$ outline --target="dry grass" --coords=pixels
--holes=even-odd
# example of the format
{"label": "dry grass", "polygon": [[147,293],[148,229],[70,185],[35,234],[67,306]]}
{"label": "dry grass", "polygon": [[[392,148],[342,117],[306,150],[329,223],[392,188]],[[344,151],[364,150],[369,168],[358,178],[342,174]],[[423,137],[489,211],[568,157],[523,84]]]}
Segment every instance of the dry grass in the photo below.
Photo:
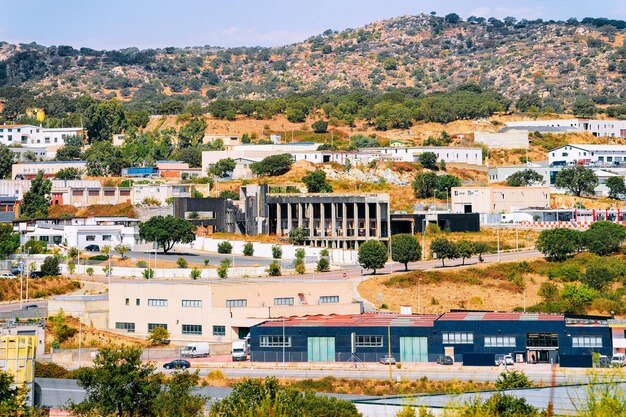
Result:
{"label": "dry grass", "polygon": [[70,205],[53,205],[48,208],[48,217],[63,217],[84,216],[88,217],[95,216],[112,216],[135,217],[135,212],[133,206],[128,203],[122,203],[118,204],[98,204],[89,206],[81,209]]}
{"label": "dry grass", "polygon": [[[135,338],[125,335],[97,329],[92,326],[87,325],[83,322],[82,329],[82,348],[98,348],[115,345],[118,346],[131,346],[148,347],[151,345],[146,340]],[[60,347],[64,349],[74,349],[78,348],[79,342],[79,331],[74,336],[62,343]],[[54,340],[51,323],[48,320],[46,335],[46,346],[49,346]],[[66,316],[66,324],[77,329],[79,328],[79,323],[78,319],[70,316]]]}
{"label": "dry grass", "polygon": [[602,209],[600,210],[621,208],[622,206],[621,201],[617,200],[613,200],[605,197],[577,197],[572,195],[554,194],[550,194],[550,205],[552,208],[571,207],[581,204],[588,209]]}
{"label": "dry grass", "polygon": [[[75,291],[81,287],[80,282],[63,277],[48,277],[50,278],[33,279],[29,279],[28,292],[26,295],[26,282],[23,283],[23,290],[26,297],[30,299],[48,297],[48,296],[65,294]],[[0,301],[12,301],[20,299],[20,281],[18,276],[18,279],[6,279],[0,280]]]}

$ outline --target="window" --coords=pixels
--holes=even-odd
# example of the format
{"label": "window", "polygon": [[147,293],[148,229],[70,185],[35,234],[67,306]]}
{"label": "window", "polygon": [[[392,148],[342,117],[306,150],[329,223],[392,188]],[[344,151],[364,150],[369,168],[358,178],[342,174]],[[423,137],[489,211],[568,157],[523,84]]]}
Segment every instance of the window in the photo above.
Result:
{"label": "window", "polygon": [[168,303],[168,300],[166,299],[148,299],[148,306],[154,306],[163,307],[167,307]]}
{"label": "window", "polygon": [[260,336],[260,347],[291,347],[291,337],[289,336],[283,338],[283,336]]}
{"label": "window", "polygon": [[103,241],[111,241],[112,235],[103,235],[102,238]]}
{"label": "window", "polygon": [[82,189],[72,189],[72,195],[75,196],[83,196],[84,194],[84,190]]}
{"label": "window", "polygon": [[602,337],[598,336],[574,336],[572,339],[572,345],[574,348],[581,347],[579,348],[596,347],[603,347]]}
{"label": "window", "polygon": [[365,336],[357,335],[356,338],[356,346],[359,347],[382,347],[383,345],[383,336]]}
{"label": "window", "polygon": [[120,189],[119,193],[121,197],[122,196],[130,196],[130,189]]}
{"label": "window", "polygon": [[88,189],[88,195],[91,196],[99,196],[100,192],[99,189]]}
{"label": "window", "polygon": [[320,296],[319,302],[320,304],[333,303],[339,303],[339,296]]}
{"label": "window", "polygon": [[558,347],[558,337],[556,333],[528,333],[527,336],[527,347]]}
{"label": "window", "polygon": [[213,336],[225,336],[226,334],[225,326],[219,325],[214,325],[213,328]]}
{"label": "window", "polygon": [[156,327],[160,327],[163,328],[167,330],[168,327],[167,324],[163,323],[148,323],[148,332],[152,332]]}
{"label": "window", "polygon": [[294,298],[292,297],[284,297],[282,298],[274,298],[274,305],[293,305],[294,303]]}
{"label": "window", "polygon": [[201,335],[202,333],[202,325],[197,325],[183,324],[182,327],[182,334],[185,335]]}
{"label": "window", "polygon": [[95,235],[87,235],[86,237],[86,241],[95,241]]}
{"label": "window", "polygon": [[128,306],[129,306],[129,298],[125,298],[125,305]]}
{"label": "window", "polygon": [[188,307],[201,308],[202,306],[202,300],[182,300],[182,307]]}
{"label": "window", "polygon": [[247,305],[247,299],[234,299],[230,300],[226,300],[226,307],[246,307]]}
{"label": "window", "polygon": [[473,332],[442,332],[443,340],[443,344],[473,344]]}
{"label": "window", "polygon": [[129,333],[134,333],[135,331],[135,323],[125,322],[116,322],[115,327],[118,330],[124,330]]}
{"label": "window", "polygon": [[140,306],[140,299],[138,298],[136,298],[136,306]]}
{"label": "window", "polygon": [[484,347],[516,347],[516,340],[514,336],[486,336],[484,340]]}
{"label": "window", "polygon": [[115,196],[115,190],[113,189],[105,189],[104,191],[104,195],[107,196]]}

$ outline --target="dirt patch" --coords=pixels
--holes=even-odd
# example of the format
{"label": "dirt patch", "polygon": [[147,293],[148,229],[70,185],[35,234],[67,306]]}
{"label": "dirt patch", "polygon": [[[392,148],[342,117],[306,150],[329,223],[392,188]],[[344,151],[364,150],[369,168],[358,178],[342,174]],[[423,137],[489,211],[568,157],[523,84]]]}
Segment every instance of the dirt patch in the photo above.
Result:
{"label": "dirt patch", "polygon": [[[42,298],[54,295],[60,295],[73,292],[80,288],[81,284],[77,281],[63,277],[47,277],[49,278],[31,279],[28,280],[28,293],[26,293],[26,279],[23,283],[23,288],[24,294],[26,299]],[[0,280],[0,301],[20,300],[20,282],[19,277],[16,279],[4,279]]]}

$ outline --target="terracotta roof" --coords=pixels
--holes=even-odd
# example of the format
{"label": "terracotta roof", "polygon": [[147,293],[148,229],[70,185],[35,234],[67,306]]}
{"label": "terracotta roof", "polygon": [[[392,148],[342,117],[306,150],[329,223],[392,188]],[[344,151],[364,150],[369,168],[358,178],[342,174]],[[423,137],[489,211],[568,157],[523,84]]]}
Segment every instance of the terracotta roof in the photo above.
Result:
{"label": "terracotta roof", "polygon": [[[366,313],[357,315],[313,315],[298,317],[286,317],[284,323],[285,327],[316,327],[320,326],[329,327],[386,327],[390,326],[395,327],[432,327],[439,315],[411,315],[389,314]],[[283,327],[283,320],[279,318],[272,321],[265,322],[259,326],[265,327]]]}

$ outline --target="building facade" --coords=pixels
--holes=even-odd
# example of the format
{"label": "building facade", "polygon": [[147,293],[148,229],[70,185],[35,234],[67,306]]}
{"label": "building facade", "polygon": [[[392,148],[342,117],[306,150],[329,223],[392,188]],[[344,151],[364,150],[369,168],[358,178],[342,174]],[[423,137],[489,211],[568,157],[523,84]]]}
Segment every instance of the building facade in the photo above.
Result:
{"label": "building facade", "polygon": [[63,146],[66,139],[72,136],[76,136],[83,139],[86,135],[86,130],[82,128],[76,128],[72,127],[64,128],[46,128],[29,125],[20,124],[16,125],[0,125],[0,143],[9,146],[19,145],[23,147],[38,147]]}
{"label": "building facade", "polygon": [[86,170],[86,161],[42,161],[40,162],[25,162],[12,165],[12,179],[33,179],[37,176],[39,172],[43,172],[44,178],[53,178],[61,169],[72,168],[78,169],[84,173]]}
{"label": "building facade", "polygon": [[550,191],[549,187],[454,187],[451,189],[452,211],[456,213],[504,213],[530,207],[550,208]]}
{"label": "building facade", "polygon": [[626,121],[622,120],[609,120],[587,119],[558,119],[554,120],[540,120],[513,122],[506,122],[507,126],[512,127],[523,127],[531,131],[533,127],[558,127],[565,128],[569,130],[588,132],[597,137],[617,137],[626,138]]}

